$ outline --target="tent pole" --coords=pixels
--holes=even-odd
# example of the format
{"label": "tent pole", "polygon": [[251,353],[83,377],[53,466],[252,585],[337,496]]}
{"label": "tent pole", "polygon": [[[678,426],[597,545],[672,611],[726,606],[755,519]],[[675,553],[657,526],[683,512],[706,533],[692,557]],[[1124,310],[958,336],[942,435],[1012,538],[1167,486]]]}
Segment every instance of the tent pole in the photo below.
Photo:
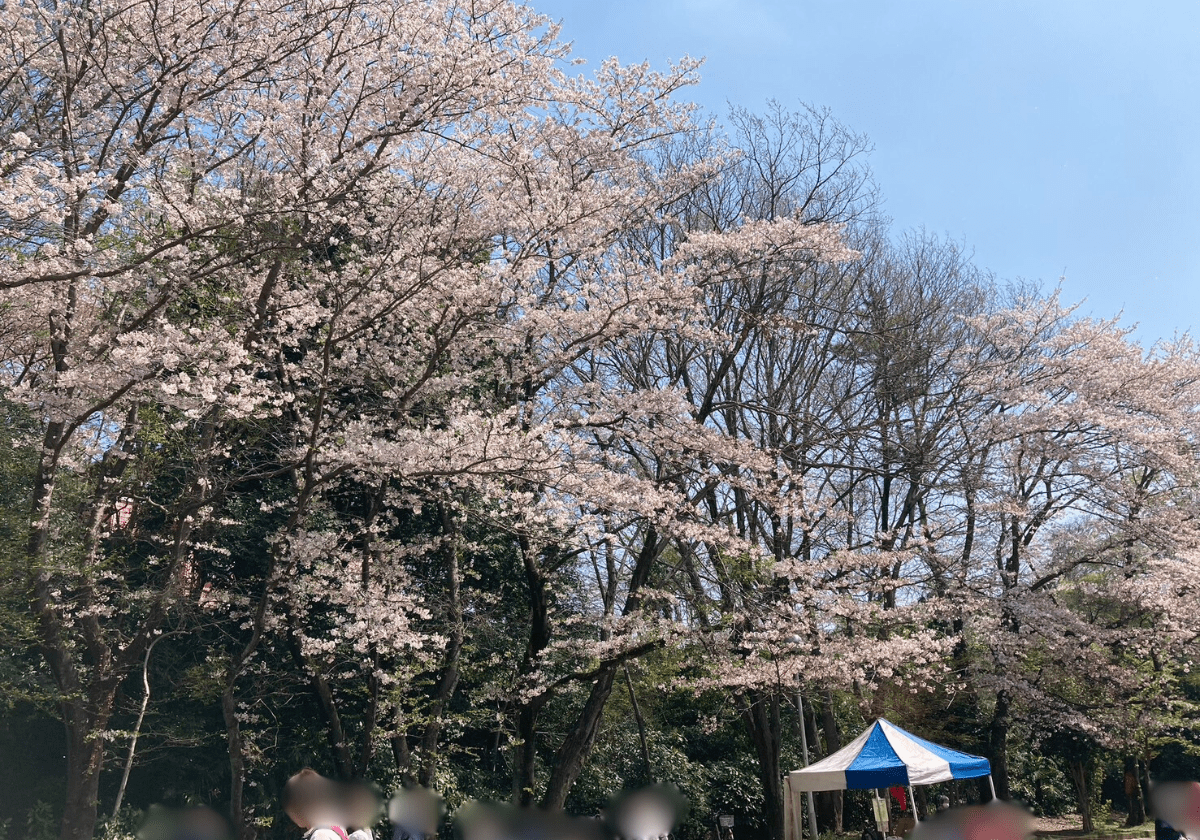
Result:
{"label": "tent pole", "polygon": [[920,820],[917,809],[917,803],[912,783],[910,782],[908,786],[909,796],[913,813],[914,822],[919,822]]}
{"label": "tent pole", "polygon": [[[804,766],[809,767],[809,757],[802,695],[798,692],[796,696],[802,743]],[[808,823],[811,840],[817,840],[818,836],[815,814],[813,793],[810,789],[806,794],[808,810]]]}
{"label": "tent pole", "polygon": [[992,798],[994,800],[997,798],[992,775],[990,773],[988,776],[988,780]]}

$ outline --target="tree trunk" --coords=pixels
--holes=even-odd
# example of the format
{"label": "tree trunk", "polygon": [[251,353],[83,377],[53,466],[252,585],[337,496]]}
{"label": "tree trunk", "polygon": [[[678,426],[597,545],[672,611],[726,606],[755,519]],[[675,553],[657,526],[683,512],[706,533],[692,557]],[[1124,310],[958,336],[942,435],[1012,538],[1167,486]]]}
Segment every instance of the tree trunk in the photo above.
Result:
{"label": "tree trunk", "polygon": [[1010,698],[1007,689],[1001,689],[997,694],[995,707],[990,730],[990,759],[992,771],[992,778],[997,798],[1006,801],[1010,799],[1007,757],[1007,742],[1010,723]]}
{"label": "tree trunk", "polygon": [[516,752],[514,771],[514,799],[517,805],[524,807],[532,806],[535,793],[536,743],[536,725],[542,702],[531,702],[522,707],[518,712],[516,724],[516,731],[520,744]]}
{"label": "tree trunk", "polygon": [[347,781],[353,778],[355,766],[336,702],[329,683],[314,664],[310,664],[304,654],[299,634],[298,621],[291,609],[285,609],[287,625],[287,642],[293,661],[302,674],[308,679],[313,698],[326,725],[326,733],[337,774],[341,780]]}
{"label": "tree trunk", "polygon": [[764,797],[763,812],[767,840],[783,840],[783,796],[780,760],[781,730],[779,700],[776,695],[764,696],[756,692],[749,692],[741,702],[741,714],[755,747],[758,763],[760,782]]}
{"label": "tree trunk", "polygon": [[[623,658],[616,658],[603,662],[596,672],[587,702],[564,739],[556,755],[556,760],[542,802],[543,807],[552,810],[560,810],[580,773],[593,745],[601,724],[606,703],[611,693],[617,671],[622,666]],[[640,591],[649,578],[653,565],[666,543],[652,526],[647,529],[636,563],[630,575],[622,616],[631,615],[639,609],[641,601]],[[602,634],[601,641],[608,641],[607,637]]]}
{"label": "tree trunk", "polygon": [[[822,708],[822,723],[825,739],[827,754],[832,754],[842,747],[840,735],[835,716],[832,691],[826,690],[823,697]],[[831,805],[833,831],[838,834],[843,833],[845,796],[842,790],[828,792]]]}
{"label": "tree trunk", "polygon": [[255,833],[253,828],[245,819],[244,801],[245,759],[239,723],[236,714],[236,701],[232,684],[227,682],[222,694],[222,708],[226,730],[227,747],[230,772],[230,819],[236,840],[252,840]]}
{"label": "tree trunk", "polygon": [[1090,833],[1094,831],[1094,826],[1091,808],[1090,793],[1088,782],[1088,769],[1086,764],[1083,760],[1074,759],[1070,760],[1070,769],[1077,797],[1077,803],[1082,819],[1082,828],[1084,833]]}
{"label": "tree trunk", "polygon": [[[522,677],[535,672],[538,657],[550,642],[549,595],[531,543],[523,534],[518,539],[530,602],[529,637],[521,668]],[[516,716],[516,733],[519,744],[514,757],[513,796],[514,802],[522,807],[531,806],[535,793],[536,739],[536,724],[541,709],[549,699],[546,693],[525,701],[518,709]]]}
{"label": "tree trunk", "polygon": [[1138,826],[1146,822],[1147,816],[1138,771],[1138,760],[1132,756],[1127,756],[1124,760],[1124,782],[1125,790],[1128,801],[1128,815],[1125,823],[1126,827],[1133,827]]}
{"label": "tree trunk", "polygon": [[109,715],[102,710],[95,714],[88,714],[82,709],[76,708],[75,712],[67,716],[67,772],[65,805],[60,831],[60,840],[90,840],[94,835],[98,812],[98,790],[104,755],[105,741],[98,733],[107,728]]}
{"label": "tree trunk", "polygon": [[434,774],[438,740],[444,724],[444,715],[457,687],[460,674],[460,661],[465,633],[461,596],[461,574],[459,562],[459,544],[451,535],[457,535],[451,512],[443,505],[439,505],[443,538],[447,541],[444,556],[447,571],[448,601],[446,608],[446,619],[450,630],[441,670],[421,745],[420,757],[421,763],[418,778],[420,785],[430,788]]}
{"label": "tree trunk", "polygon": [[606,703],[611,693],[617,670],[620,666],[614,661],[602,667],[594,683],[584,708],[575,724],[568,733],[556,755],[556,759],[541,807],[550,810],[561,810],[572,786],[581,772],[585,761],[593,745],[601,724]]}
{"label": "tree trunk", "polygon": [[649,784],[653,782],[653,778],[650,755],[646,735],[645,722],[636,695],[634,686],[628,665],[623,666],[625,679],[629,694],[631,705],[638,731],[641,754],[643,765],[642,784]]}
{"label": "tree trunk", "polygon": [[1145,807],[1147,819],[1151,819],[1154,815],[1150,797],[1151,783],[1148,767],[1148,762],[1144,759],[1138,759],[1139,776],[1138,779],[1141,791],[1141,797]]}

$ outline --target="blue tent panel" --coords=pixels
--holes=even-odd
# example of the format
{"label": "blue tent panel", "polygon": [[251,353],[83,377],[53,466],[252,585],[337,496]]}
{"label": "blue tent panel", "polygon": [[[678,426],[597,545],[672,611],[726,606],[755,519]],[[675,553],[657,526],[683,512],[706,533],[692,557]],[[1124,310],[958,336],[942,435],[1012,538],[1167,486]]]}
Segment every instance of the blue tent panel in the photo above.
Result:
{"label": "blue tent panel", "polygon": [[882,728],[877,722],[859,754],[845,770],[846,785],[847,789],[856,790],[880,788],[896,785],[907,785],[909,780],[906,766],[897,755],[888,740]]}

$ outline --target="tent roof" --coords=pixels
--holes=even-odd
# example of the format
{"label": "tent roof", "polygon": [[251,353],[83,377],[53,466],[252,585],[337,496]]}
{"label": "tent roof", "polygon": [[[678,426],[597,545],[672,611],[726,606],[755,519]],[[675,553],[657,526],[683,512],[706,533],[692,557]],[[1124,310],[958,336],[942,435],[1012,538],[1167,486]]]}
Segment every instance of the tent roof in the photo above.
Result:
{"label": "tent roof", "polygon": [[803,791],[882,788],[894,785],[925,784],[990,775],[990,765],[987,759],[953,750],[922,739],[880,718],[846,747],[804,769],[793,771],[788,775],[793,789]]}

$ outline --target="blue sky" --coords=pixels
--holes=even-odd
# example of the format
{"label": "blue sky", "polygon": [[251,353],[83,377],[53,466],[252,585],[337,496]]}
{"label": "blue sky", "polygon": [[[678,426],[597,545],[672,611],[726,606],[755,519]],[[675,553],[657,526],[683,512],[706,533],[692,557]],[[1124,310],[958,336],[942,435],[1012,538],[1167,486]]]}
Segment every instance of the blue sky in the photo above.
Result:
{"label": "blue sky", "polygon": [[1200,323],[1200,2],[1153,0],[890,0],[530,0],[536,9],[564,23],[563,35],[591,65],[612,54],[627,62],[649,60],[657,67],[683,55],[706,56],[702,83],[688,92],[700,105],[723,114],[728,102],[757,110],[771,97],[787,105],[803,101],[831,108],[835,117],[873,139],[871,165],[883,192],[885,211],[900,229],[919,226],[958,239],[974,249],[976,262],[1004,279],[1039,280],[1051,288],[1063,277],[1064,299],[1084,302],[1083,311],[1140,323],[1137,337],[1147,343]]}

